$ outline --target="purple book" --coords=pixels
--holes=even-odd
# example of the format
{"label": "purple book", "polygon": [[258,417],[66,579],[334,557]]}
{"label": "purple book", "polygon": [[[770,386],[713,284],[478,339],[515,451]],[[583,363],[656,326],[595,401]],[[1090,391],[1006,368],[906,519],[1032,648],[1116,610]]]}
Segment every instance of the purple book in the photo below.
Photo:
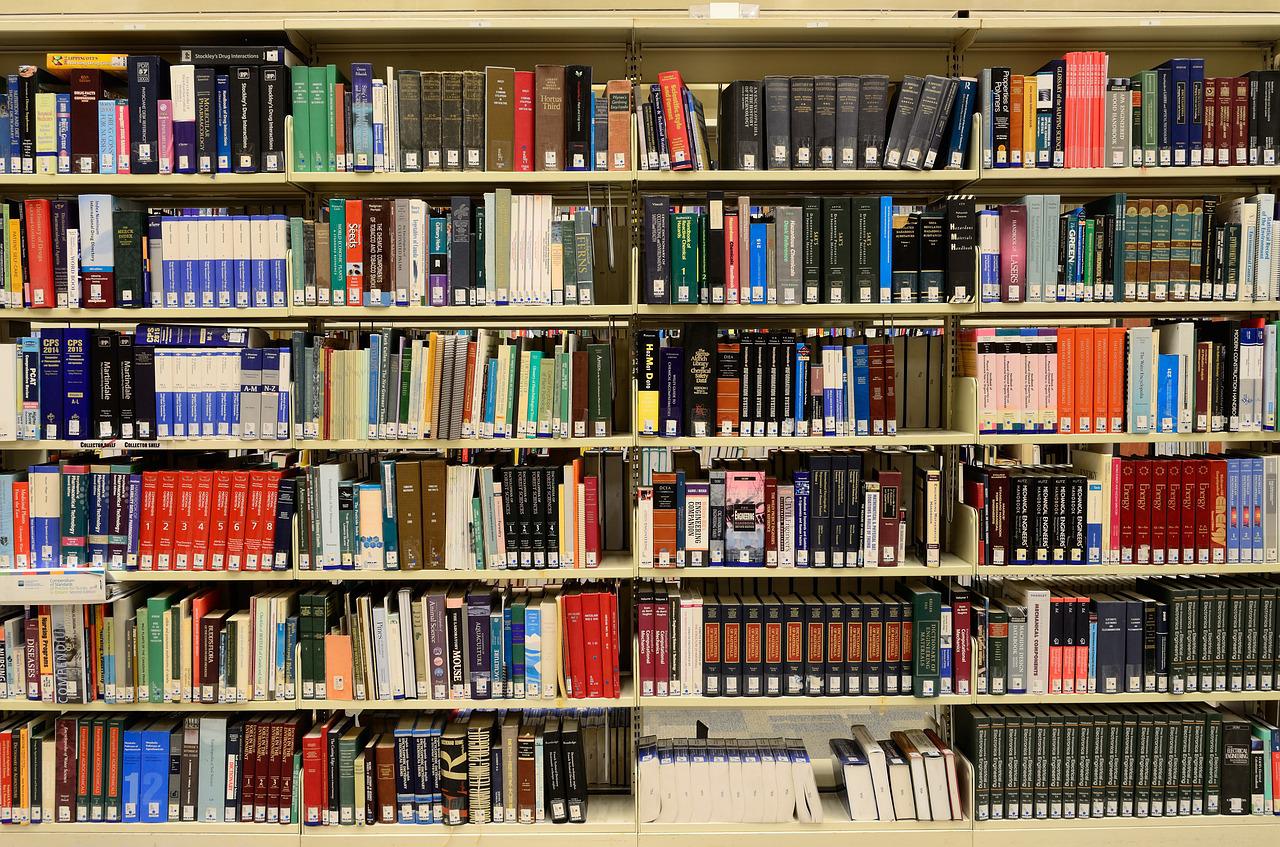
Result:
{"label": "purple book", "polygon": [[660,388],[659,433],[666,437],[679,437],[683,435],[683,397],[684,377],[683,368],[684,352],[682,347],[662,347],[659,352],[659,384]]}
{"label": "purple book", "polygon": [[1000,207],[1000,282],[1001,302],[1023,302],[1026,298],[1027,238],[1028,227],[1027,218],[1027,206],[1019,204],[1005,204]]}
{"label": "purple book", "polygon": [[192,65],[172,65],[170,69],[170,86],[172,106],[173,160],[173,173],[195,173],[197,169],[196,126],[196,68]]}

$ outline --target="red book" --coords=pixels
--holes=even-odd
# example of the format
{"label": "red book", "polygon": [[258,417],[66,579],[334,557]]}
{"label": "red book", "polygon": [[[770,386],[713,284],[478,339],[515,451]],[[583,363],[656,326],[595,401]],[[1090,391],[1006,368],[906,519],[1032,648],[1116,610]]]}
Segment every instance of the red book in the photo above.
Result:
{"label": "red book", "polygon": [[1196,526],[1196,564],[1209,564],[1211,560],[1212,510],[1213,496],[1212,477],[1209,459],[1200,459],[1194,461],[1195,466],[1196,486],[1195,520]]}
{"label": "red book", "polygon": [[245,530],[250,488],[250,472],[246,470],[233,471],[229,516],[227,532],[227,569],[234,571],[242,570],[245,562]]}
{"label": "red book", "polygon": [[1074,681],[1076,693],[1087,693],[1089,676],[1088,668],[1089,664],[1089,631],[1090,603],[1089,598],[1082,596],[1077,596],[1074,603],[1076,632]]}
{"label": "red book", "polygon": [[139,523],[139,570],[152,570],[156,565],[156,556],[157,514],[160,483],[160,472],[150,471],[142,473],[142,498]]}
{"label": "red book", "polygon": [[1165,563],[1172,565],[1181,564],[1182,530],[1182,460],[1175,459],[1167,462],[1166,475],[1166,490],[1164,503]]}
{"label": "red book", "polygon": [[[670,663],[669,644],[670,606],[666,595],[660,588],[653,605],[654,609],[653,625],[654,629],[653,650],[654,659],[653,666],[656,696],[666,696],[670,693],[676,693],[670,691]],[[723,661],[718,650],[721,640],[717,638],[713,641],[705,640],[704,649],[704,662]],[[717,655],[712,659],[712,652]]]}
{"label": "red book", "polygon": [[[294,775],[293,766],[293,754],[298,745],[298,737],[300,730],[299,718],[294,717],[285,718],[282,727],[282,741],[280,751],[280,773],[278,807],[279,805],[278,822],[282,824],[292,824],[292,804]],[[368,778],[373,779],[372,772]]]}
{"label": "red book", "polygon": [[[655,657],[654,650],[655,628],[655,604],[650,593],[642,590],[637,601],[639,672],[640,695],[644,697],[655,696]],[[704,635],[704,651],[712,649],[709,645],[717,643],[708,635]],[[705,628],[716,627],[715,634],[718,638],[718,624],[704,624]]]}
{"label": "red book", "polygon": [[209,547],[210,525],[214,488],[213,483],[214,471],[197,471],[191,533],[191,570],[204,570],[209,567]]}
{"label": "red book", "polygon": [[192,598],[191,606],[192,630],[191,683],[190,697],[193,702],[201,702],[201,688],[203,658],[206,654],[204,648],[204,633],[201,622],[205,615],[217,607],[220,600],[219,592],[212,590],[207,590]]}
{"label": "red book", "polygon": [[724,213],[725,266],[725,304],[738,304],[740,296],[739,281],[739,222],[738,211]]}
{"label": "red book", "polygon": [[1121,564],[1132,564],[1136,563],[1135,546],[1136,541],[1135,530],[1134,504],[1136,483],[1136,460],[1127,460],[1120,463],[1119,539],[1121,556],[1120,560]]}
{"label": "red book", "polygon": [[213,491],[210,507],[209,534],[208,543],[209,565],[210,570],[223,571],[227,566],[227,554],[228,524],[231,499],[232,475],[231,470],[215,470],[213,474]]}
{"label": "red book", "polygon": [[1180,562],[1187,565],[1196,564],[1197,530],[1198,526],[1196,504],[1198,491],[1197,472],[1197,462],[1183,459],[1178,462],[1181,468],[1181,503],[1180,507],[1181,539],[1181,555]]}
{"label": "red book", "polygon": [[896,398],[896,357],[894,347],[890,342],[883,343],[884,394],[885,400],[883,426],[886,435],[897,435]]}
{"label": "red book", "polygon": [[[77,755],[76,795],[88,797],[91,790],[90,757],[86,752],[90,750],[91,734],[93,725],[92,720],[88,715],[80,719],[78,730],[78,749],[83,755]],[[76,822],[87,822],[89,818],[88,809],[77,805],[75,816]]]}
{"label": "red book", "polygon": [[869,415],[872,435],[884,435],[884,420],[886,416],[885,373],[883,365],[886,345],[877,343],[868,344],[869,370]]}
{"label": "red book", "polygon": [[[967,589],[958,588],[953,591],[952,602],[953,653],[954,693],[960,695],[966,695],[970,693],[972,673],[972,603]],[[848,661],[852,661],[852,651]]]}
{"label": "red book", "polygon": [[89,174],[98,172],[98,101],[106,98],[100,69],[72,69],[70,73],[71,173]]}
{"label": "red book", "polygon": [[1216,99],[1217,111],[1217,124],[1214,134],[1217,152],[1215,164],[1220,165],[1231,165],[1233,138],[1232,128],[1233,112],[1233,94],[1235,81],[1233,77],[1216,77],[1217,89]]}
{"label": "red book", "polygon": [[254,769],[255,786],[254,790],[253,821],[261,823],[266,821],[266,810],[269,799],[271,736],[275,729],[278,719],[270,719],[259,724]]}
{"label": "red book", "polygon": [[[4,802],[9,802],[9,798],[13,797],[12,789],[14,764],[12,753],[12,729],[7,728],[0,731],[0,797],[4,798]],[[9,823],[8,818],[4,822]]]}
{"label": "red book", "polygon": [[658,74],[662,109],[665,121],[668,152],[670,157],[671,169],[675,171],[692,169],[696,166],[693,157],[690,130],[686,119],[685,98],[685,87],[679,71],[665,71]]}
{"label": "red book", "polygon": [[24,480],[13,483],[13,508],[14,524],[13,531],[14,559],[15,567],[20,569],[28,567],[31,560],[30,553],[30,512],[28,482]]}
{"label": "red book", "polygon": [[516,70],[515,75],[514,158],[514,170],[518,172],[530,172],[534,170],[534,72]]}
{"label": "red book", "polygon": [[1151,564],[1151,522],[1153,461],[1148,459],[1135,461],[1135,490],[1133,503],[1135,564],[1144,565]]}
{"label": "red book", "polygon": [[1166,535],[1165,518],[1167,507],[1166,502],[1168,495],[1168,470],[1167,463],[1158,459],[1150,462],[1151,468],[1150,533],[1151,554],[1150,558],[1151,564],[1160,565],[1166,564]]}
{"label": "red book", "polygon": [[1004,204],[999,207],[1000,230],[999,235],[1000,263],[1000,302],[1024,302],[1026,289],[1027,235],[1027,209],[1025,205],[1017,204]]}
{"label": "red book", "polygon": [[620,696],[619,683],[617,627],[617,604],[616,595],[610,592],[601,592],[599,596],[601,637],[601,657],[603,696],[613,698]]}
{"label": "red book", "polygon": [[1202,165],[1215,165],[1216,156],[1217,100],[1217,78],[1205,78],[1203,86],[1203,95],[1204,99],[1202,141]]}
{"label": "red book", "polygon": [[1210,563],[1215,564],[1225,564],[1226,558],[1227,487],[1227,462],[1224,458],[1207,460],[1209,465],[1210,487],[1211,494],[1209,519]]}
{"label": "red book", "polygon": [[260,730],[263,724],[258,721],[247,721],[244,726],[242,745],[241,794],[241,822],[252,822],[257,792],[257,770],[260,760],[258,754],[259,745],[265,747],[267,741],[261,737],[266,734]]}
{"label": "red book", "polygon": [[599,478],[594,476],[587,476],[583,478],[584,514],[584,548],[586,560],[584,563],[575,563],[575,567],[598,567],[601,558],[599,528]]}
{"label": "red book", "polygon": [[260,571],[262,547],[263,523],[265,519],[267,493],[271,472],[264,470],[251,470],[249,474],[249,487],[244,528],[244,571]]}
{"label": "red book", "polygon": [[1231,129],[1231,165],[1248,165],[1248,134],[1250,106],[1249,81],[1247,77],[1237,77],[1233,79]]}
{"label": "red book", "polygon": [[268,476],[265,482],[265,495],[263,516],[259,538],[259,570],[271,570],[275,562],[275,536],[276,518],[281,480],[283,476],[283,471],[273,470],[267,472]]}
{"label": "red book", "polygon": [[52,822],[63,823],[75,821],[75,784],[78,761],[77,754],[77,718],[73,716],[62,716],[55,719],[55,808],[48,811],[53,815]]}
{"label": "red book", "polygon": [[1065,614],[1063,598],[1056,594],[1050,597],[1050,633],[1048,683],[1048,693],[1053,694],[1063,694],[1063,638]]}
{"label": "red book", "polygon": [[117,174],[131,174],[131,149],[130,124],[127,100],[116,100],[116,141],[117,145],[116,156]]}
{"label": "red book", "polygon": [[33,308],[53,308],[56,304],[52,247],[53,243],[49,200],[45,199],[24,199],[25,236],[27,247],[27,261],[26,286],[28,290],[24,299],[26,306]]}
{"label": "red book", "polygon": [[604,696],[603,668],[603,642],[601,606],[602,596],[597,592],[588,592],[580,595],[585,663],[585,697],[598,698]]}
{"label": "red book", "polygon": [[[566,677],[569,698],[581,698],[588,696],[588,671],[587,646],[584,618],[584,596],[579,590],[563,595],[564,619],[564,645],[568,660]],[[596,629],[598,646],[598,608],[596,614]]]}
{"label": "red book", "polygon": [[[345,171],[349,169],[346,165],[346,130],[347,113],[345,105],[341,108],[337,108],[335,123],[336,135],[335,166],[338,171]],[[335,104],[345,104],[346,83],[336,83],[333,92]]]}
{"label": "red book", "polygon": [[363,302],[365,249],[363,241],[363,202],[357,199],[353,200],[345,200],[345,272],[347,299],[347,306],[361,306]]}
{"label": "red book", "polygon": [[[267,759],[265,799],[259,797],[259,805],[262,809],[261,816],[264,822],[277,823],[279,819],[280,785],[282,765],[283,738],[287,719],[272,720],[270,727],[269,745],[266,753]],[[259,817],[259,812],[255,808],[255,822]]]}
{"label": "red book", "polygon": [[183,571],[191,569],[191,562],[196,481],[196,472],[192,470],[179,470],[177,474],[176,508],[174,524],[173,557],[173,569]]}
{"label": "red book", "polygon": [[303,736],[301,744],[302,760],[301,809],[302,825],[319,825],[323,823],[324,813],[327,809],[327,787],[328,779],[327,756],[327,736],[330,726],[338,719],[335,715],[325,723],[319,723]]}
{"label": "red book", "polygon": [[[105,798],[105,770],[102,766],[107,736],[107,724],[103,721],[94,721],[92,728],[92,740],[93,760],[90,766],[90,789],[93,794]],[[105,817],[95,817],[93,813],[94,809],[91,804],[90,813],[90,821],[97,821],[105,820]]]}
{"label": "red book", "polygon": [[160,471],[156,516],[155,544],[156,570],[168,570],[173,569],[178,495],[178,471]]}
{"label": "red book", "polygon": [[771,476],[766,476],[764,482],[764,538],[765,564],[775,568],[778,564],[778,522],[777,479]]}

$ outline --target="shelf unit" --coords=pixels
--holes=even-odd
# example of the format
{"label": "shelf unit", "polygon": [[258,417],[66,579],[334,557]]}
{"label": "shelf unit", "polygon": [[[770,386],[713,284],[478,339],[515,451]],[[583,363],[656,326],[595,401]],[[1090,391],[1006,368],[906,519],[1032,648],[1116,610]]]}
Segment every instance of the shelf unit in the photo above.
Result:
{"label": "shelf unit", "polygon": [[[551,15],[530,0],[437,3],[438,10],[337,11],[313,0],[228,0],[209,13],[195,0],[132,0],[124,13],[103,14],[95,0],[63,0],[59,14],[0,14],[0,51],[31,56],[31,44],[90,49],[108,44],[170,51],[179,43],[215,41],[251,33],[282,35],[310,55],[346,56],[362,49],[398,56],[433,50],[460,64],[481,55],[504,64],[546,48],[615,53],[623,73],[649,82],[656,68],[681,67],[703,92],[723,61],[741,75],[823,71],[846,63],[899,75],[904,64],[929,63],[930,72],[971,73],[999,51],[1011,51],[1022,68],[1077,46],[1103,44],[1147,68],[1150,57],[1200,49],[1231,68],[1274,59],[1280,44],[1280,17],[1270,0],[1226,0],[1207,15],[1195,0],[1168,0],[1161,12],[1115,13],[1109,0],[1079,0],[1071,14],[1025,12],[1017,0],[994,0],[962,17],[948,0],[915,0],[910,10],[766,0],[755,19],[725,20],[689,17],[647,0],[621,10],[592,1],[587,10]],[[1075,843],[1083,833],[1120,844],[1189,847],[1220,838],[1245,847],[1275,844],[1278,824],[1271,818],[1177,818],[880,824],[851,822],[836,794],[823,793],[824,824],[639,823],[632,796],[592,796],[589,823],[579,826],[399,827],[331,828],[250,824],[53,824],[0,830],[15,844],[71,845],[88,836],[108,847],[182,843],[206,847],[227,836],[255,847],[281,847],[314,841],[489,845],[559,844],[576,840],[602,847],[642,844],[711,847],[784,841],[835,847],[855,841],[904,847],[984,847]],[[866,191],[933,197],[958,190],[993,199],[1048,189],[1070,194],[1111,190],[1244,191],[1280,184],[1280,167],[981,170],[976,167],[915,173],[905,171],[506,173],[349,174],[307,173],[201,176],[0,176],[0,189],[13,196],[102,190],[123,195],[279,199],[309,203],[321,195],[482,191],[497,186],[529,191],[619,196],[634,208],[640,193],[742,188],[751,193]],[[528,307],[360,308],[293,305],[275,309],[0,310],[0,321],[38,323],[208,322],[286,326],[401,323],[627,325],[707,319],[799,325],[855,321],[944,321],[1094,320],[1144,316],[1280,313],[1280,303],[946,303],[755,306],[653,306],[636,303],[634,268],[629,302],[591,306]],[[911,577],[1037,577],[1211,573],[1280,573],[1280,563],[1214,566],[975,567],[971,553],[977,527],[958,510],[964,542],[935,569],[912,562],[893,569],[761,568],[638,568],[629,557],[608,557],[599,568],[545,571],[470,571],[108,572],[109,582],[354,581],[628,579],[864,579]],[[1238,444],[1280,441],[1276,433],[1165,435],[977,434],[972,387],[950,386],[949,428],[879,437],[811,438],[654,438],[628,434],[582,439],[277,440],[200,439],[87,445],[162,450],[417,449],[832,447],[915,445],[1118,444],[1209,441]],[[638,698],[628,679],[621,700],[456,700],[426,708],[589,707],[620,705],[661,712],[771,709],[800,713],[949,707],[964,704],[1275,700],[1278,692],[1209,692],[1189,695],[957,696],[938,697]],[[0,711],[248,712],[340,708],[378,710],[424,708],[421,702],[298,701],[225,704],[62,705],[3,700]],[[0,442],[6,451],[77,450],[87,442]]]}

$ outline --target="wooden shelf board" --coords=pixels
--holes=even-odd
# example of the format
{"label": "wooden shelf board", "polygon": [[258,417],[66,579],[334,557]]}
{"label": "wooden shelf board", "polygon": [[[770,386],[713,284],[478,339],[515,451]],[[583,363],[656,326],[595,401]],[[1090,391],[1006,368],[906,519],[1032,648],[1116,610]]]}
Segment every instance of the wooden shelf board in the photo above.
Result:
{"label": "wooden shelf board", "polygon": [[1134,576],[1153,575],[1157,576],[1268,573],[1280,573],[1280,562],[1219,565],[1039,565],[976,566],[976,576],[997,577],[1111,576]]}
{"label": "wooden shelf board", "polygon": [[664,438],[656,436],[638,436],[635,441],[637,447],[708,447],[809,448],[865,446],[912,445],[946,445],[975,443],[975,435],[955,430],[899,430],[895,436],[792,437],[753,437],[721,436]]}
{"label": "wooden shelf board", "polygon": [[971,703],[969,696],[948,695],[931,698],[917,698],[910,695],[864,696],[828,696],[726,697],[688,696],[681,695],[664,697],[639,697],[637,701],[642,709],[736,710],[763,709],[788,711],[803,710],[823,710],[835,712],[895,708],[928,708]]}

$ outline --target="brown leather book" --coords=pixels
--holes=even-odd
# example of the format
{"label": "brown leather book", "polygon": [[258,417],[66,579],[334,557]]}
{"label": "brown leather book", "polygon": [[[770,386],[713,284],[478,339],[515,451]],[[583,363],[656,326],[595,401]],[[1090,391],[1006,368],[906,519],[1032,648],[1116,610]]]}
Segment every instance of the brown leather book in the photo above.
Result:
{"label": "brown leather book", "polygon": [[424,166],[424,170],[442,170],[442,74],[438,71],[427,71],[422,74],[421,91],[420,116]]}
{"label": "brown leather book", "polygon": [[394,260],[391,255],[390,202],[384,198],[369,198],[364,203],[364,227],[363,240],[366,256],[365,265],[367,306],[391,305],[390,294]]}
{"label": "brown leather book", "polygon": [[485,70],[486,80],[485,93],[485,168],[489,171],[509,172],[514,170],[515,94],[515,69],[489,66]]}
{"label": "brown leather book", "polygon": [[562,171],[565,166],[565,67],[557,65],[536,65],[535,70],[535,106],[534,111],[535,169],[539,171]]}
{"label": "brown leather book", "polygon": [[462,132],[462,139],[464,155],[464,170],[483,170],[485,165],[485,75],[478,71],[464,71],[462,82],[463,117]]}
{"label": "brown leather book", "polygon": [[463,169],[463,74],[459,72],[441,72],[441,143],[444,171],[459,171]]}
{"label": "brown leather book", "polygon": [[571,363],[571,419],[572,423],[571,436],[576,437],[584,437],[588,436],[587,427],[587,409],[589,384],[588,377],[588,353],[584,350],[573,351]]}
{"label": "brown leather book", "polygon": [[403,570],[418,570],[423,568],[422,508],[422,496],[420,484],[420,463],[416,459],[396,462],[396,482],[398,490],[397,503],[397,517],[399,540],[400,563]]}
{"label": "brown leather book", "polygon": [[525,724],[521,729],[517,742],[517,822],[523,824],[534,824],[536,819],[537,794],[536,783],[536,735],[531,725]]}
{"label": "brown leather book", "polygon": [[101,69],[74,69],[70,74],[71,106],[70,120],[71,126],[71,168],[73,173],[98,173],[98,101],[105,98]]}
{"label": "brown leather book", "polygon": [[421,461],[423,567],[429,569],[445,569],[447,486],[447,467],[444,460],[434,459]]}
{"label": "brown leather book", "polygon": [[279,823],[286,824],[292,822],[293,770],[293,760],[300,733],[300,723],[298,717],[289,717],[283,722],[281,743],[278,763],[280,768],[279,795],[276,799]]}
{"label": "brown leather book", "polygon": [[377,736],[374,743],[375,758],[374,771],[377,822],[389,824],[395,823],[397,807],[395,761],[395,746],[393,736],[385,731]]}
{"label": "brown leather book", "polygon": [[621,171],[630,170],[631,136],[631,86],[629,80],[611,80],[606,83],[605,100],[607,106],[608,146],[608,168],[612,171]]}

